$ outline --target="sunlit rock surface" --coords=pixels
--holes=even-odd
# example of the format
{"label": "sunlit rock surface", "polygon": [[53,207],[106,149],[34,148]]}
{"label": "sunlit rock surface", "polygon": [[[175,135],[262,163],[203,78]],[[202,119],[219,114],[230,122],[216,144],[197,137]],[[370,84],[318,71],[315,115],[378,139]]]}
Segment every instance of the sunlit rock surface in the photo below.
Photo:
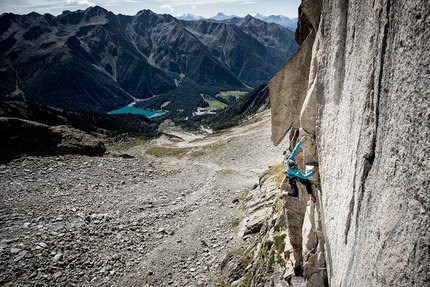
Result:
{"label": "sunlit rock surface", "polygon": [[[327,278],[326,284],[330,286],[427,286],[430,280],[430,258],[428,177],[430,149],[430,109],[429,104],[430,64],[429,1],[420,0],[407,1],[322,1],[319,27],[313,26],[297,53],[269,83],[272,113],[272,140],[277,146],[291,128],[300,129],[300,134],[310,134],[315,138],[316,154],[312,160],[305,158],[303,165],[315,160],[319,163],[320,187],[318,191],[318,204],[308,207],[310,217],[303,216],[303,250],[309,249],[314,238],[306,234],[321,220],[321,237],[324,248],[320,245],[314,257],[303,261],[304,274],[308,286],[319,286],[312,277],[306,278],[313,268],[307,268],[307,264],[325,259]],[[300,52],[311,51],[311,57]],[[304,61],[293,61],[299,57]],[[304,4],[301,12],[306,13]]]}

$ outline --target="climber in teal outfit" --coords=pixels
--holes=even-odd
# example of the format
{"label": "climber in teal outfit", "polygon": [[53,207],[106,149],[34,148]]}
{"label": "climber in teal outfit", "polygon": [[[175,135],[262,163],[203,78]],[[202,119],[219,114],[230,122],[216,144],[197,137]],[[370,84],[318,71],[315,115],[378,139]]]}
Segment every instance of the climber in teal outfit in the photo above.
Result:
{"label": "climber in teal outfit", "polygon": [[312,201],[316,203],[316,199],[312,192],[311,182],[308,180],[318,169],[315,165],[310,173],[304,174],[298,170],[298,166],[294,159],[299,149],[303,143],[307,140],[307,136],[303,136],[299,142],[296,145],[294,149],[289,157],[287,161],[287,167],[284,172],[286,175],[281,186],[281,188],[288,177],[291,189],[288,193],[282,190],[282,187],[280,197],[282,199],[286,194],[293,197],[297,197],[298,193],[297,180],[305,186],[308,193]]}

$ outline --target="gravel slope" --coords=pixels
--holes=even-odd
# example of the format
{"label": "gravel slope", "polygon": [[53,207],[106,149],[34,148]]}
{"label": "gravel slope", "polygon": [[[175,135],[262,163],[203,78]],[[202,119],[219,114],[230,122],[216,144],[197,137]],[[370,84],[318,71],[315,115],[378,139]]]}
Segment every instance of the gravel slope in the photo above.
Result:
{"label": "gravel slope", "polygon": [[[267,112],[254,119],[253,123],[224,132],[218,135],[197,136],[175,133],[175,137],[165,136],[151,142],[129,148],[126,152],[136,158],[70,156],[41,158],[33,157],[22,158],[0,167],[0,284],[4,286],[215,286],[218,282],[220,263],[228,251],[245,243],[237,234],[237,222],[243,215],[240,202],[247,190],[259,183],[259,177],[270,165],[283,162],[282,145],[275,147],[270,143],[270,118]],[[147,149],[155,147],[183,151],[180,156],[153,157],[146,153]]]}

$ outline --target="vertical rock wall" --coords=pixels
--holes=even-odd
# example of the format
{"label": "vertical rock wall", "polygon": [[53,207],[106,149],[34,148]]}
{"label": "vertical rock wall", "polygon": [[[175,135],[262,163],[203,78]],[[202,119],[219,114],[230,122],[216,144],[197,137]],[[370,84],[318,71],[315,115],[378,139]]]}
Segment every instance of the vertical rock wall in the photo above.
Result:
{"label": "vertical rock wall", "polygon": [[[300,18],[308,26],[310,33],[303,42],[295,59],[308,59],[289,62],[269,83],[272,113],[272,139],[277,145],[292,127],[316,137],[316,154],[311,159],[304,157],[304,165],[318,160],[320,171],[320,189],[316,192],[319,202],[308,211],[312,218],[303,220],[303,251],[309,243],[306,236],[307,221],[321,222],[324,246],[315,255],[326,259],[329,286],[428,286],[430,279],[429,191],[430,145],[430,5],[428,0],[387,0],[321,1],[303,0]],[[307,286],[319,286],[310,279]],[[290,75],[296,74],[296,81],[291,81]]]}

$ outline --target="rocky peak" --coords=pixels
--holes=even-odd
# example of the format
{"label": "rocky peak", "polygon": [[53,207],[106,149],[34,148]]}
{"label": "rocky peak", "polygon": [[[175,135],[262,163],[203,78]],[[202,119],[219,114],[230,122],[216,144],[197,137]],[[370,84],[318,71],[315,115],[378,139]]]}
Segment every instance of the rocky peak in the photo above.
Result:
{"label": "rocky peak", "polygon": [[253,17],[249,14],[248,14],[242,19],[246,22],[253,20],[251,19],[257,19]]}
{"label": "rocky peak", "polygon": [[139,11],[136,15],[136,20],[140,23],[144,24],[146,26],[154,26],[159,24],[162,23],[174,21],[178,21],[178,20],[169,14],[157,14],[151,11],[151,10],[146,9]]}
{"label": "rocky peak", "polygon": [[59,23],[65,25],[67,24],[76,25],[82,21],[84,17],[84,12],[81,10],[77,10],[79,11],[65,11],[60,15],[58,17]]}

